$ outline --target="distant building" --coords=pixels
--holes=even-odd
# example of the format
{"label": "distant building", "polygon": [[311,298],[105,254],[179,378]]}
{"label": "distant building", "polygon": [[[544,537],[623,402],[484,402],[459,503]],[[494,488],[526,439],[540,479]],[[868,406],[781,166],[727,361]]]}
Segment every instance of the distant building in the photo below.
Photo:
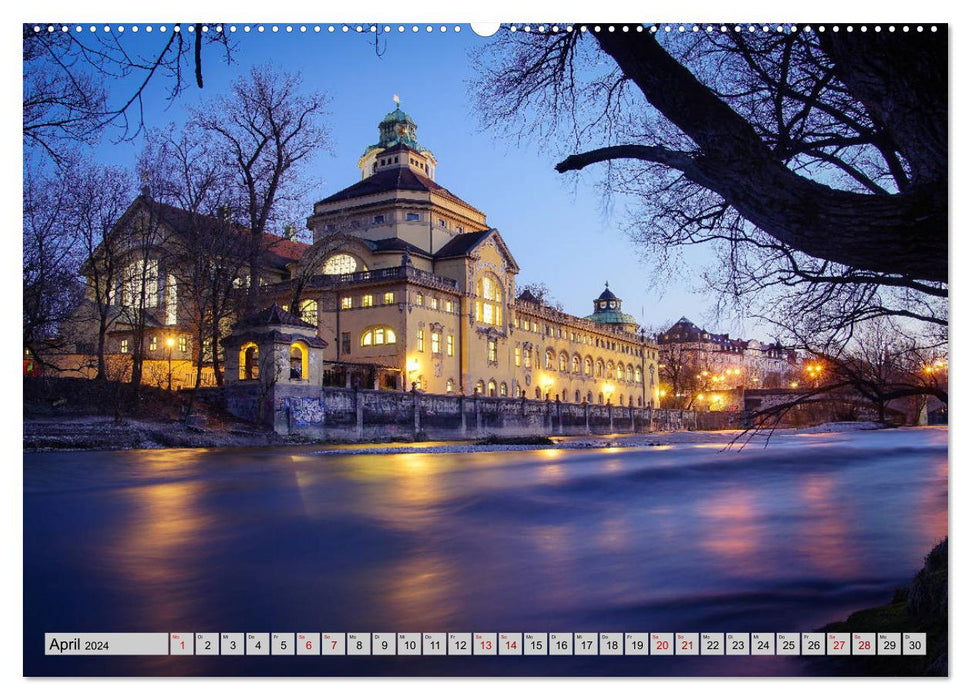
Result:
{"label": "distant building", "polygon": [[710,410],[741,410],[744,402],[743,391],[755,389],[793,388],[793,382],[798,387],[797,359],[794,351],[776,343],[731,338],[726,334],[714,333],[699,327],[683,316],[671,328],[657,336],[659,352],[660,397],[662,407]]}

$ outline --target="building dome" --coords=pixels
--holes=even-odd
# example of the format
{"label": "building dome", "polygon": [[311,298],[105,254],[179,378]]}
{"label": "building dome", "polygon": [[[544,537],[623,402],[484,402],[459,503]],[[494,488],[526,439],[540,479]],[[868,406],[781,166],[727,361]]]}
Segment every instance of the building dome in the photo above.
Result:
{"label": "building dome", "polygon": [[597,323],[620,327],[627,332],[636,332],[639,324],[633,316],[622,312],[622,300],[609,290],[609,282],[605,282],[605,289],[594,301],[594,313],[585,319]]}
{"label": "building dome", "polygon": [[416,124],[410,116],[399,108],[396,109],[388,113],[380,123],[381,125],[386,124],[392,124],[400,122],[417,126]]}

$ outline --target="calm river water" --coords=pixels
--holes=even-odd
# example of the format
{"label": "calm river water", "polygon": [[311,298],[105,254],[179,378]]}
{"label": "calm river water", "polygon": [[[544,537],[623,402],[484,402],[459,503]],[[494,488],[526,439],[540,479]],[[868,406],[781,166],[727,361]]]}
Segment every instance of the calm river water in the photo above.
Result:
{"label": "calm river water", "polygon": [[721,444],[589,450],[546,450],[479,454],[319,455],[314,448],[33,453],[24,455],[25,674],[127,674],[310,675],[509,674],[654,675],[819,673],[797,659],[778,657],[475,658],[167,657],[56,658],[43,656],[43,632],[194,632],[409,631],[513,632],[576,631],[809,631],[860,608],[883,603],[920,568],[924,554],[947,533],[947,429],[908,430],[786,436],[731,452]]}

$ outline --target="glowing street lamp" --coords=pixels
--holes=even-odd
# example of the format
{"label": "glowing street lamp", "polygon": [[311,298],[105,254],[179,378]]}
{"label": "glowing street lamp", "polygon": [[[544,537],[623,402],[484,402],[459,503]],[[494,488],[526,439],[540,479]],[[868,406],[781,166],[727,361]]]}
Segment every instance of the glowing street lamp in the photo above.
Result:
{"label": "glowing street lamp", "polygon": [[168,391],[172,391],[172,351],[176,340],[172,336],[168,336],[165,341],[167,348],[168,372]]}

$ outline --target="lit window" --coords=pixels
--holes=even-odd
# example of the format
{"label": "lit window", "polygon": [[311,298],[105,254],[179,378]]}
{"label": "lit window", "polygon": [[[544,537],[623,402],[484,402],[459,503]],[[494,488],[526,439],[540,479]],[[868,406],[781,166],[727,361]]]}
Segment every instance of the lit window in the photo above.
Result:
{"label": "lit window", "polygon": [[152,336],[150,339],[149,348],[150,351],[155,351],[157,348],[157,340],[156,336]]}
{"label": "lit window", "polygon": [[602,360],[598,360],[596,366],[596,375],[599,379],[604,376],[604,364]]}
{"label": "lit window", "polygon": [[527,368],[531,368],[531,364],[532,356],[530,352],[525,352],[523,358],[524,362],[524,366]]}
{"label": "lit window", "polygon": [[559,358],[559,371],[563,372],[567,372],[568,362],[568,358],[565,354],[561,354]]}
{"label": "lit window", "polygon": [[454,335],[449,334],[446,339],[446,352],[447,356],[452,357],[454,354]]}
{"label": "lit window", "polygon": [[352,309],[352,297],[346,296],[341,298],[341,309]]}
{"label": "lit window", "polygon": [[323,269],[323,274],[349,274],[357,271],[358,267],[358,262],[353,256],[341,253],[331,256],[325,263]]}
{"label": "lit window", "polygon": [[424,331],[420,329],[417,332],[417,349],[420,353],[424,351]]}
{"label": "lit window", "polygon": [[502,382],[499,387],[499,392],[500,396],[504,397],[508,396],[508,388],[506,383]]}
{"label": "lit window", "polygon": [[429,300],[429,308],[433,310],[437,310],[439,305],[438,303],[439,301],[437,297],[431,297]]}
{"label": "lit window", "polygon": [[451,300],[447,300],[445,303],[445,311],[448,313],[453,313],[454,308],[454,304]]}
{"label": "lit window", "polygon": [[183,353],[187,352],[187,340],[188,340],[187,336],[179,336],[178,343],[179,352]]}
{"label": "lit window", "polygon": [[493,363],[497,362],[497,341],[490,339],[488,342],[488,360]]}
{"label": "lit window", "polygon": [[127,354],[129,351],[129,342],[126,338],[121,341],[121,353]]}
{"label": "lit window", "polygon": [[475,386],[475,394],[480,396],[483,392],[484,388],[484,384],[482,380],[479,380]]}
{"label": "lit window", "polygon": [[640,383],[642,378],[641,371],[640,367],[635,367],[634,370],[634,378],[635,382]]}
{"label": "lit window", "polygon": [[554,366],[555,358],[553,350],[547,350],[545,358],[545,369],[552,369]]}
{"label": "lit window", "polygon": [[580,373],[580,358],[575,356],[572,360],[572,373]]}
{"label": "lit window", "polygon": [[127,307],[150,308],[158,306],[158,260],[139,260],[131,263],[125,267],[122,289],[122,305]]}
{"label": "lit window", "polygon": [[476,304],[476,321],[490,325],[502,326],[502,287],[492,276],[483,276],[478,282],[476,288],[477,297]]}
{"label": "lit window", "polygon": [[584,373],[589,376],[592,372],[592,361],[589,357],[584,360]]}
{"label": "lit window", "polygon": [[362,296],[362,305],[361,303],[362,308],[367,308],[373,306],[373,297],[370,293]]}
{"label": "lit window", "polygon": [[166,291],[166,325],[175,325],[177,321],[178,293],[177,290],[177,282],[174,276],[170,274],[167,276]]}
{"label": "lit window", "polygon": [[514,347],[514,360],[515,366],[519,367],[521,364],[521,350],[519,346]]}
{"label": "lit window", "polygon": [[416,293],[415,300],[415,304],[418,306],[422,306],[424,303],[424,298],[423,294],[419,292],[420,293]]}
{"label": "lit window", "polygon": [[491,379],[488,384],[488,395],[491,397],[495,397],[497,388],[496,383]]}
{"label": "lit window", "polygon": [[633,381],[634,375],[633,371],[633,367],[629,364],[626,369],[626,381],[630,382]]}
{"label": "lit window", "polygon": [[394,303],[394,292],[386,292],[383,296],[383,302],[386,306]]}
{"label": "lit window", "polygon": [[361,336],[361,347],[396,344],[396,336],[395,332],[392,328],[384,326],[381,326],[368,329]]}
{"label": "lit window", "polygon": [[441,351],[441,334],[434,331],[431,335],[431,352],[438,355]]}
{"label": "lit window", "polygon": [[303,300],[300,304],[300,317],[304,322],[314,326],[318,325],[318,305],[316,300],[311,300]]}
{"label": "lit window", "polygon": [[452,379],[448,379],[445,386],[446,392],[447,393],[449,394],[454,392],[454,382]]}

